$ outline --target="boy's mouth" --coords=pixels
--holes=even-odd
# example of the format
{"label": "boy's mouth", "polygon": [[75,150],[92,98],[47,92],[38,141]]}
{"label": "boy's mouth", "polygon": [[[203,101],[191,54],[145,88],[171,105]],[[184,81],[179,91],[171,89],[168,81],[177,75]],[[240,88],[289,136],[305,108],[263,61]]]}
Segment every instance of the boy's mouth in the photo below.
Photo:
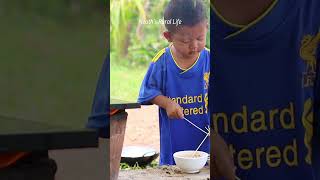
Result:
{"label": "boy's mouth", "polygon": [[197,51],[191,51],[190,50],[189,55],[193,55],[197,53]]}

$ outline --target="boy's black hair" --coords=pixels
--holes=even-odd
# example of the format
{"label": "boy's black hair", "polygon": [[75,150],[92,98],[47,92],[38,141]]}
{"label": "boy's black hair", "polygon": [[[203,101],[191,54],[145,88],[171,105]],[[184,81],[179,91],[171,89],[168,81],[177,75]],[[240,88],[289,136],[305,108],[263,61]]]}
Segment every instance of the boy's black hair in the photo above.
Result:
{"label": "boy's black hair", "polygon": [[181,20],[181,24],[179,25],[185,26],[193,26],[204,20],[208,19],[207,18],[206,10],[203,3],[203,0],[171,0],[167,6],[164,12],[165,27],[166,27],[169,32],[175,32],[176,28],[180,26],[172,23],[167,23],[171,20],[171,22],[173,21],[177,21],[177,19]]}

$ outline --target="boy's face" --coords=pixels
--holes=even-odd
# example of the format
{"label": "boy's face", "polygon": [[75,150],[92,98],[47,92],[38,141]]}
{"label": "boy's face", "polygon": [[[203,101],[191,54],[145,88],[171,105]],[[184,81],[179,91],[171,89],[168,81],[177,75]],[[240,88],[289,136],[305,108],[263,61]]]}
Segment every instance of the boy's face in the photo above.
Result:
{"label": "boy's face", "polygon": [[177,28],[176,32],[172,33],[167,31],[163,34],[168,41],[173,43],[174,47],[179,54],[184,58],[193,58],[196,56],[202,51],[206,44],[206,36],[208,28],[208,26],[207,21],[203,21],[191,27],[186,26],[182,26]]}

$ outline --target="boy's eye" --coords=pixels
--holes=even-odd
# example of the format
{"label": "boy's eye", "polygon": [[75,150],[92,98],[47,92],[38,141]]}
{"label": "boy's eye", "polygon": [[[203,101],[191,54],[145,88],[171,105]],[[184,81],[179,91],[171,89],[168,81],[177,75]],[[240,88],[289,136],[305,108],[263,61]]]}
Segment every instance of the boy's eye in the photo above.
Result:
{"label": "boy's eye", "polygon": [[189,43],[191,41],[186,40],[182,40],[183,43]]}

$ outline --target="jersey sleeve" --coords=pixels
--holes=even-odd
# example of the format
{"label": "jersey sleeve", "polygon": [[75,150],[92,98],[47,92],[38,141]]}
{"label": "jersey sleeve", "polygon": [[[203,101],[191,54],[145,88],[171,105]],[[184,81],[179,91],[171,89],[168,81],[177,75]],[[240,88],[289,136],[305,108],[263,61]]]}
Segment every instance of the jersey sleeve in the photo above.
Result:
{"label": "jersey sleeve", "polygon": [[94,98],[93,100],[91,113],[88,119],[87,127],[90,128],[98,129],[100,137],[107,138],[109,137],[109,118],[108,114],[109,110],[109,104],[110,100],[109,91],[109,59],[105,59],[97,84]]}
{"label": "jersey sleeve", "polygon": [[165,64],[163,63],[164,59],[164,55],[162,54],[165,52],[161,52],[163,53],[155,59],[156,58],[154,58],[149,67],[141,85],[138,98],[138,102],[145,105],[151,104],[151,102],[150,101],[159,95],[163,95],[164,90],[165,78]]}

